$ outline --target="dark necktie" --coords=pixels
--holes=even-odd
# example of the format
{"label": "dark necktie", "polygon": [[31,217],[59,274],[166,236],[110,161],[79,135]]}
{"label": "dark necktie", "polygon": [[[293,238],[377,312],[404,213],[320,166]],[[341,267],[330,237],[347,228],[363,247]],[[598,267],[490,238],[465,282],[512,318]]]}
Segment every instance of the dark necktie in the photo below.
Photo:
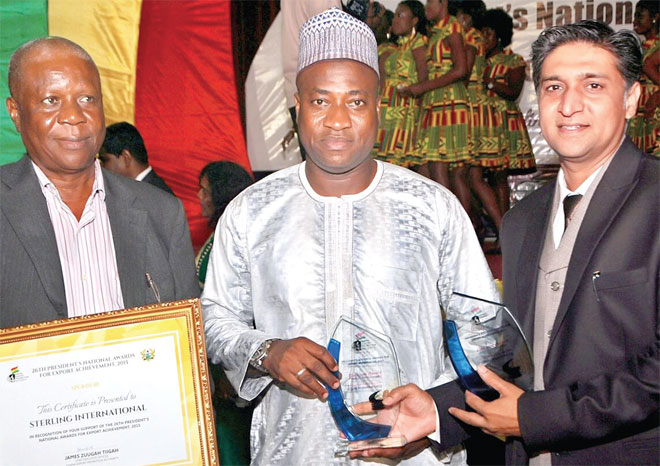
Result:
{"label": "dark necktie", "polygon": [[563,205],[565,221],[564,231],[566,229],[571,219],[575,209],[582,197],[579,193],[574,195],[569,195],[564,198]]}

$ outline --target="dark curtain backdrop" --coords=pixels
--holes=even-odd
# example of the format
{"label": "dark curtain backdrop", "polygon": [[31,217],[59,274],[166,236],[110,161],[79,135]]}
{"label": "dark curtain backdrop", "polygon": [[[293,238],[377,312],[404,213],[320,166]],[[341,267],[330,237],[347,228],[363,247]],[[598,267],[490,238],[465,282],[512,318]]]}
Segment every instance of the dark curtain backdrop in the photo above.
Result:
{"label": "dark curtain backdrop", "polygon": [[261,42],[272,22],[280,11],[280,0],[231,0],[231,9],[232,38],[236,86],[242,122],[245,135],[245,88],[244,84],[251,64]]}

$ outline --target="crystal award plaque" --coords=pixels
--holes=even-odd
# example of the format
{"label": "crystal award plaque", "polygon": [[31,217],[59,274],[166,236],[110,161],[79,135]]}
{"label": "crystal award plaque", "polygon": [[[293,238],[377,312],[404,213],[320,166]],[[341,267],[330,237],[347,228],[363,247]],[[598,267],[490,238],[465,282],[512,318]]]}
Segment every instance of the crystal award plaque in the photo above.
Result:
{"label": "crystal award plaque", "polygon": [[532,353],[517,321],[502,304],[454,292],[451,297],[445,312],[444,330],[446,343],[451,362],[464,388],[490,402],[499,397],[498,392],[484,382],[475,370],[478,365],[483,364],[504,379],[525,390],[533,390],[533,364]]}
{"label": "crystal award plaque", "polygon": [[329,394],[328,403],[334,420],[346,439],[338,445],[337,454],[344,454],[348,451],[369,448],[382,448],[403,446],[406,442],[405,438],[389,436],[399,410],[387,410],[387,415],[377,416],[378,410],[383,407],[381,401],[385,392],[399,386],[400,380],[399,366],[394,346],[390,338],[381,333],[363,326],[345,317],[341,317],[336,326],[328,345],[328,350],[337,362],[339,367],[340,387],[336,389],[326,385]]}

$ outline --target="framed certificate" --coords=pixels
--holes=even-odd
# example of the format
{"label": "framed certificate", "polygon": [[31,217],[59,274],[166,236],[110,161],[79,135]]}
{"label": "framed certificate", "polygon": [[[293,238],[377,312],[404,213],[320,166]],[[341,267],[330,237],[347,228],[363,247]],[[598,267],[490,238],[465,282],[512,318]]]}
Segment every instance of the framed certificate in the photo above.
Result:
{"label": "framed certificate", "polygon": [[196,299],[136,308],[0,330],[0,412],[4,414],[0,427],[0,464],[23,465],[214,465],[218,464],[200,300]]}

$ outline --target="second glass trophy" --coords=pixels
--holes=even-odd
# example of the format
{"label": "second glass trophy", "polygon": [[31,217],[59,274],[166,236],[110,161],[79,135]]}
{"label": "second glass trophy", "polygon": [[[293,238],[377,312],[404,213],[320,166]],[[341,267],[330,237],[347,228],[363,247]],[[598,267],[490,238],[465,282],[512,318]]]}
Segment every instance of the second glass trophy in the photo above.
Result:
{"label": "second glass trophy", "polygon": [[339,367],[340,387],[336,389],[326,386],[329,393],[328,402],[333,417],[339,429],[346,438],[338,447],[337,454],[344,454],[348,451],[370,448],[400,447],[406,444],[405,436],[391,436],[391,430],[399,411],[390,409],[381,411],[383,398],[386,392],[400,385],[400,371],[395,349],[391,339],[382,333],[368,328],[345,317],[341,317],[336,325],[328,345],[328,350],[338,363]]}
{"label": "second glass trophy", "polygon": [[477,365],[484,364],[505,380],[515,384],[525,390],[533,390],[533,364],[532,353],[519,325],[515,318],[502,304],[454,292],[445,310],[444,332],[445,340],[452,364],[464,388],[476,394],[485,400],[491,401],[499,397],[499,393],[485,383],[476,371]]}

